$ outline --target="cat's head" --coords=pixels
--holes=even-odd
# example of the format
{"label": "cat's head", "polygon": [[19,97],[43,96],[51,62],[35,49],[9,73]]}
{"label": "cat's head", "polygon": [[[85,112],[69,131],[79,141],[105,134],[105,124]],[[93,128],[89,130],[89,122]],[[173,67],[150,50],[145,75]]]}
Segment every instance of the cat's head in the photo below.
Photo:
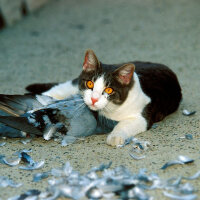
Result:
{"label": "cat's head", "polygon": [[118,105],[123,104],[127,97],[129,92],[132,87],[134,82],[133,79],[133,75],[135,68],[134,64],[130,63],[119,65],[106,65],[101,63],[97,58],[95,54],[92,50],[86,50],[85,57],[83,65],[83,70],[80,75],[79,82],[79,89],[81,90],[85,104],[89,106],[89,108],[96,111],[104,109],[109,103],[118,104]]}

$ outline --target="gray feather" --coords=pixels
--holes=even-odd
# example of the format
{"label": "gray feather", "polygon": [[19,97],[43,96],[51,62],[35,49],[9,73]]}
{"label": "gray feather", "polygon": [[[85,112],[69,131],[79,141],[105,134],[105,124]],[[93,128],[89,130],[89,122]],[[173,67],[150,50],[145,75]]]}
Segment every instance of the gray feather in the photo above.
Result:
{"label": "gray feather", "polygon": [[6,95],[0,94],[0,109],[10,114],[15,116],[19,116],[30,110],[38,108],[42,106],[42,104],[38,101],[35,98],[35,96],[29,95]]}
{"label": "gray feather", "polygon": [[31,124],[28,121],[26,117],[22,117],[8,116],[0,116],[0,122],[18,130],[29,133],[29,134],[38,135],[43,135],[43,134],[39,129],[35,127]]}

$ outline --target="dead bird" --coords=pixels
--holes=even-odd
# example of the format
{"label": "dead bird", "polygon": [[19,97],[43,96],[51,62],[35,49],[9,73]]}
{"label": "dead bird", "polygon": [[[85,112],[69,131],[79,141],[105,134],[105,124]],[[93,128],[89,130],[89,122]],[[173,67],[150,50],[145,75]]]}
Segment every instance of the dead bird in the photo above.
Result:
{"label": "dead bird", "polygon": [[[98,116],[86,106],[81,96],[79,95],[75,95],[67,99],[61,100],[56,100],[50,97],[42,95],[33,95],[29,94],[25,95],[6,95],[0,94],[0,109],[5,112],[9,114],[9,116],[0,116],[0,122],[8,126],[23,132],[23,136],[27,134],[32,135],[43,136],[45,140],[49,140],[52,136],[59,135],[56,133],[62,133],[58,136],[65,135],[79,137],[84,136],[88,136],[93,134],[97,132],[107,131],[108,133],[115,125],[111,120],[111,124],[106,119],[106,128],[101,124],[105,124],[102,119],[97,122]],[[5,129],[1,129],[1,133]]]}
{"label": "dead bird", "polygon": [[11,127],[27,133],[32,135],[36,135],[43,136],[48,140],[57,132],[64,134],[79,136],[86,136],[92,134],[95,129],[97,124],[95,117],[91,113],[84,103],[82,99],[79,95],[69,98],[65,100],[61,100],[57,101],[50,97],[39,95],[0,95],[0,109],[12,115],[10,116],[0,116],[0,122],[5,124]]}

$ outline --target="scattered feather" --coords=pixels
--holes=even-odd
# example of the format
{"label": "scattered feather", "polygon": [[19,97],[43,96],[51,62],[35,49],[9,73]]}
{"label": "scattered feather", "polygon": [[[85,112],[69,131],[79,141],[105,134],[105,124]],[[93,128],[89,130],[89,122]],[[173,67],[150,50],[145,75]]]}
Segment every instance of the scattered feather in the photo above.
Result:
{"label": "scattered feather", "polygon": [[101,189],[94,187],[96,188],[92,188],[86,192],[86,196],[90,199],[99,199],[103,197],[103,191]]}
{"label": "scattered feather", "polygon": [[185,134],[185,136],[181,136],[180,139],[185,139],[192,140],[193,138],[192,134]]}
{"label": "scattered feather", "polygon": [[[124,144],[116,146],[121,148],[129,144],[132,144],[132,148],[130,153],[129,154],[133,159],[138,160],[146,158],[144,157],[146,156],[140,154],[145,152],[143,151],[145,151],[149,148],[150,144],[150,142],[146,141],[141,141],[136,138],[132,137],[130,137],[126,139],[124,143]],[[134,153],[134,154],[132,153],[133,151]]]}
{"label": "scattered feather", "polygon": [[142,200],[148,200],[153,199],[149,197],[144,191],[144,190],[138,187],[134,187],[133,189],[129,191],[128,196],[129,200],[131,198]]}
{"label": "scattered feather", "polygon": [[194,160],[186,156],[184,156],[180,155],[179,157],[178,155],[178,160],[170,161],[163,165],[163,166],[160,168],[164,170],[169,167],[177,164],[183,165],[184,164],[188,164],[194,162]]}
{"label": "scattered feather", "polygon": [[21,143],[25,145],[28,143],[30,143],[32,139],[28,138],[29,139],[20,140]]}
{"label": "scattered feather", "polygon": [[42,180],[43,179],[45,179],[49,177],[49,172],[45,172],[41,173],[37,173],[33,175],[33,182],[38,182]]}
{"label": "scattered feather", "polygon": [[185,138],[189,140],[192,140],[193,138],[194,137],[190,134],[185,134]]}
{"label": "scattered feather", "polygon": [[140,151],[145,151],[149,148],[150,144],[150,142],[146,141],[141,141],[136,138],[134,138],[132,139],[133,143],[133,150],[131,151],[142,152]]}
{"label": "scattered feather", "polygon": [[152,127],[154,129],[155,129],[159,126],[157,124],[153,124]]}
{"label": "scattered feather", "polygon": [[110,168],[111,164],[112,166],[112,161],[111,161],[107,164],[101,164],[101,165],[97,167],[93,167],[90,171],[90,172],[93,171],[97,172],[100,171],[101,172],[105,170],[106,169]]}
{"label": "scattered feather", "polygon": [[197,111],[189,111],[185,109],[182,111],[182,113],[183,115],[188,116],[194,115],[196,112]]}
{"label": "scattered feather", "polygon": [[181,194],[193,194],[194,192],[195,191],[193,186],[189,183],[184,183],[186,184],[180,184],[178,185],[178,189]]}
{"label": "scattered feather", "polygon": [[184,164],[184,163],[178,160],[173,160],[175,161],[170,161],[165,164],[160,168],[163,170],[164,170],[169,167],[177,164]]}
{"label": "scattered feather", "polygon": [[192,163],[194,162],[194,159],[192,159],[186,156],[180,155],[179,154],[178,159],[185,164]]}
{"label": "scattered feather", "polygon": [[21,152],[20,157],[23,161],[31,165],[33,165],[35,163],[33,159],[32,159],[30,155],[29,155],[25,152]]}
{"label": "scattered feather", "polygon": [[[147,174],[146,169],[142,169],[136,174],[131,173],[126,167],[122,166],[115,167],[114,169],[110,169],[111,163],[105,164],[101,164],[100,166],[94,167],[84,174],[74,171],[72,167],[68,161],[62,168],[52,169],[51,172],[47,172],[41,173],[34,175],[36,182],[41,180],[42,178],[46,178],[50,175],[53,176],[48,182],[49,185],[45,192],[28,193],[27,192],[16,198],[13,200],[21,200],[22,195],[27,194],[26,198],[31,200],[38,199],[55,200],[59,198],[80,199],[125,199],[150,200],[154,199],[146,193],[148,190],[159,189],[168,190],[172,191],[172,193],[164,192],[163,194],[167,197],[172,199],[183,200],[192,200],[196,198],[195,190],[192,185],[186,182],[182,183],[183,178],[181,177],[176,178],[174,177],[166,180],[162,180],[156,173]],[[192,179],[199,177],[199,172],[192,177],[187,177]],[[184,157],[178,157],[182,160],[188,162],[189,159]]]}
{"label": "scattered feather", "polygon": [[18,183],[18,184],[14,182],[10,179],[4,176],[0,176],[0,187],[3,187],[4,188],[9,186],[15,188],[17,188],[23,185],[21,183]]}
{"label": "scattered feather", "polygon": [[8,200],[38,200],[38,196],[40,195],[41,191],[33,189],[31,190],[29,190],[22,194],[14,197],[9,198]]}
{"label": "scattered feather", "polygon": [[6,143],[7,142],[2,142],[1,144],[0,142],[0,147],[3,147]]}
{"label": "scattered feather", "polygon": [[67,146],[74,143],[78,138],[73,136],[66,135],[63,139],[61,145],[64,146],[62,147]]}
{"label": "scattered feather", "polygon": [[129,153],[129,154],[132,158],[136,160],[140,160],[145,158],[145,155],[141,156],[137,156],[132,153]]}
{"label": "scattered feather", "polygon": [[180,196],[182,195],[177,195],[169,193],[165,191],[163,192],[164,196],[168,197],[172,199],[179,200],[193,200],[197,199],[197,195],[196,194],[184,195]]}
{"label": "scattered feather", "polygon": [[0,162],[1,164],[5,164],[3,160],[4,157],[5,159],[5,156],[4,155],[0,155]]}
{"label": "scattered feather", "polygon": [[51,126],[53,127],[47,128],[48,129],[44,132],[43,137],[45,140],[50,140],[53,136],[56,131],[56,127],[55,126]]}
{"label": "scattered feather", "polygon": [[5,162],[3,163],[12,167],[18,165],[20,163],[21,159],[22,158],[17,157],[9,158],[8,159],[4,157],[3,159],[2,157],[3,162]]}
{"label": "scattered feather", "polygon": [[32,149],[25,149],[18,151],[13,154],[19,157],[21,157],[21,154],[22,152],[27,153],[32,152]]}
{"label": "scattered feather", "polygon": [[45,162],[43,159],[42,161],[38,162],[34,162],[31,166],[31,164],[24,166],[20,166],[19,169],[28,170],[34,170],[39,169],[43,167]]}
{"label": "scattered feather", "polygon": [[183,177],[184,179],[189,180],[194,180],[200,177],[200,171],[196,172],[193,176],[187,177]]}
{"label": "scattered feather", "polygon": [[21,137],[26,137],[27,135],[27,133],[23,131],[20,131],[21,135]]}

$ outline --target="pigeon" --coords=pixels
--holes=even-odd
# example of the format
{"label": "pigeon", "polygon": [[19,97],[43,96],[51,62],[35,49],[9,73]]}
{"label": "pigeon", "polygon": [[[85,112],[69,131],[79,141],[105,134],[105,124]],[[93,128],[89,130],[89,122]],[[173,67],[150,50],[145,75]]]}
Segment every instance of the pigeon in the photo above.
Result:
{"label": "pigeon", "polygon": [[[66,135],[77,137],[88,136],[94,134],[96,130],[100,132],[104,130],[105,128],[101,130],[98,128],[97,118],[94,116],[98,116],[87,107],[82,98],[81,95],[75,95],[69,98],[62,100],[57,100],[47,96],[43,95],[28,94],[22,95],[8,95],[0,94],[0,110],[8,114],[3,116],[0,112],[0,123],[7,125],[0,128],[0,136],[5,136],[8,132],[10,137],[17,137],[26,136],[27,134],[37,136],[43,136],[46,141],[58,133],[62,135]],[[14,128],[15,129],[19,130],[18,134],[14,132]],[[108,127],[108,132],[110,129]]]}

